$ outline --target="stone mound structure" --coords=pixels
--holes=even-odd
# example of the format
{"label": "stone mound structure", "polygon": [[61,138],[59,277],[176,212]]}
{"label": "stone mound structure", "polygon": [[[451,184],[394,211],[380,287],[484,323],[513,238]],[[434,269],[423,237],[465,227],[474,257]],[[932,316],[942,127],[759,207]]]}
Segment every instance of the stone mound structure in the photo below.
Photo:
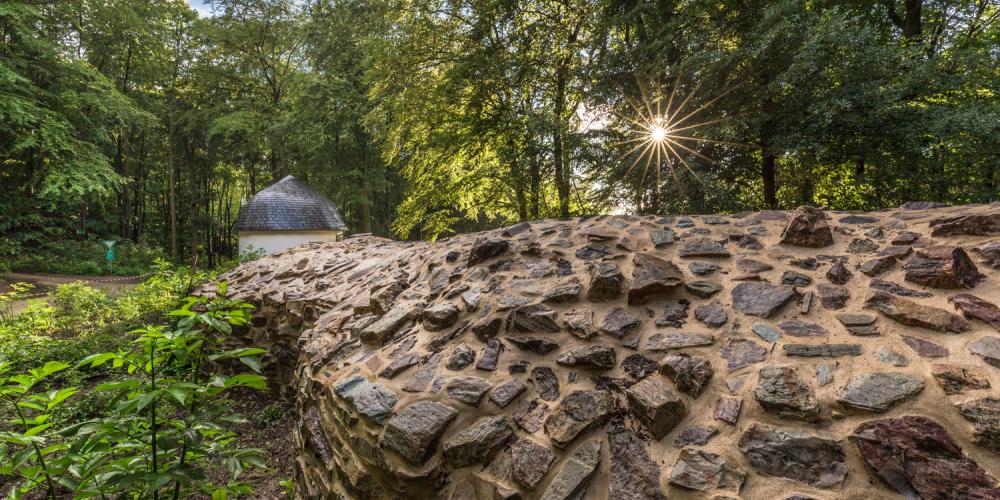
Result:
{"label": "stone mound structure", "polygon": [[268,369],[275,383],[297,394],[298,494],[305,498],[588,499],[735,498],[1000,498],[1000,239],[1000,205],[948,207],[916,203],[876,213],[828,213],[811,207],[720,216],[660,217],[608,216],[532,222],[436,242],[399,242],[364,235],[336,243],[311,244],[242,265],[225,276],[231,295],[258,305],[246,341],[269,347]]}

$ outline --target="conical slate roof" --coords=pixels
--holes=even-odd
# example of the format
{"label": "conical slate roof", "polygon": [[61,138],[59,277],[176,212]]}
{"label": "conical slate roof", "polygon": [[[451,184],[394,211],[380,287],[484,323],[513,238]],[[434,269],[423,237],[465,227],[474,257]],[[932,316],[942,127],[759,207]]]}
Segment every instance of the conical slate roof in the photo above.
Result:
{"label": "conical slate roof", "polygon": [[241,231],[283,231],[306,230],[346,230],[347,228],[336,206],[323,195],[311,187],[289,175],[272,185],[260,191],[247,203],[242,208],[236,222],[236,230]]}

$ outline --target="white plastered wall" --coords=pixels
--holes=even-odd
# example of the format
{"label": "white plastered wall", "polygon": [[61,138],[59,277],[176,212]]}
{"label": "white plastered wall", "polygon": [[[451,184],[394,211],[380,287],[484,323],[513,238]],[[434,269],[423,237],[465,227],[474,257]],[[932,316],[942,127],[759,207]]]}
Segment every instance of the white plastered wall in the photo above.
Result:
{"label": "white plastered wall", "polygon": [[243,231],[239,232],[239,248],[241,255],[254,250],[263,250],[267,255],[308,242],[327,242],[340,240],[343,231],[331,230],[323,231],[279,231],[269,232]]}

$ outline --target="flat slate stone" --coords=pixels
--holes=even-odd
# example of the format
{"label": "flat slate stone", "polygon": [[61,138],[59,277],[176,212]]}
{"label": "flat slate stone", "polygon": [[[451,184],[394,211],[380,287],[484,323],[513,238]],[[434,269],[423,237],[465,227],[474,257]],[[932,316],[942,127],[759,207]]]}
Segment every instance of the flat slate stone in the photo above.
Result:
{"label": "flat slate stone", "polygon": [[723,286],[717,283],[701,280],[699,280],[686,282],[684,285],[686,290],[693,295],[700,298],[708,298],[723,290]]}
{"label": "flat slate stone", "polygon": [[481,351],[475,366],[476,370],[491,371],[495,371],[499,361],[499,358],[504,348],[503,344],[497,339],[491,339]]}
{"label": "flat slate stone", "polygon": [[869,287],[872,289],[887,292],[891,294],[903,297],[930,297],[934,295],[929,292],[911,289],[890,281],[874,278],[869,283]]}
{"label": "flat slate stone", "polygon": [[727,368],[731,371],[737,370],[746,366],[764,361],[767,356],[767,350],[755,342],[744,339],[732,339],[726,346],[722,347],[720,352],[723,358],[727,360]]}
{"label": "flat slate stone", "polygon": [[812,283],[812,277],[796,271],[785,271],[782,275],[780,282],[781,284],[786,285],[801,287],[807,286]]}
{"label": "flat slate stone", "polygon": [[751,330],[765,341],[772,343],[777,342],[780,338],[780,333],[769,325],[759,323],[752,325]]}
{"label": "flat slate stone", "polygon": [[712,328],[718,328],[725,324],[728,320],[728,315],[719,301],[715,300],[708,304],[701,305],[695,308],[694,315],[697,320]]}
{"label": "flat slate stone", "polygon": [[713,415],[716,420],[719,420],[731,425],[736,425],[742,405],[742,399],[737,397],[732,397],[721,395],[717,400]]}
{"label": "flat slate stone", "polygon": [[660,367],[659,363],[638,353],[634,353],[626,357],[621,364],[621,369],[635,381],[641,380],[658,371]]}
{"label": "flat slate stone", "polygon": [[489,399],[501,408],[505,408],[511,403],[527,389],[527,385],[519,379],[513,379],[495,387],[490,393]]}
{"label": "flat slate stone", "polygon": [[696,449],[684,448],[670,472],[669,483],[696,491],[723,490],[738,493],[744,483],[746,475],[737,465],[721,455]]}
{"label": "flat slate stone", "polygon": [[487,461],[500,447],[504,445],[514,437],[514,432],[506,415],[481,417],[464,429],[444,442],[442,449],[442,457],[445,464],[453,468],[460,468]]}
{"label": "flat slate stone", "polygon": [[934,246],[918,249],[913,257],[904,266],[906,280],[929,287],[949,289],[972,288],[984,278],[968,255],[961,247],[949,246]]}
{"label": "flat slate stone", "polygon": [[434,453],[436,444],[450,422],[458,415],[458,411],[451,407],[434,401],[419,401],[409,405],[389,419],[385,425],[385,431],[382,437],[382,445],[396,452],[402,457],[412,464],[419,465],[423,463]]}
{"label": "flat slate stone", "polygon": [[903,342],[917,353],[920,357],[931,358],[945,357],[949,355],[949,350],[945,347],[929,341],[915,337],[906,335],[899,336]]}
{"label": "flat slate stone", "polygon": [[681,300],[667,302],[664,306],[663,316],[654,320],[657,327],[668,327],[679,328],[683,326],[687,319],[690,302],[686,299],[679,299]]}
{"label": "flat slate stone", "polygon": [[567,500],[578,497],[586,486],[588,481],[600,463],[602,443],[601,437],[594,437],[578,447],[566,461],[541,496],[539,500]]}
{"label": "flat slate stone", "polygon": [[601,332],[616,338],[621,339],[639,328],[640,324],[640,320],[633,315],[627,310],[621,307],[613,307],[602,319],[600,327]]}
{"label": "flat slate stone", "polygon": [[858,266],[858,270],[862,273],[871,277],[881,274],[894,268],[896,264],[896,259],[891,256],[880,256],[866,261]]}
{"label": "flat slate stone", "polygon": [[821,305],[825,308],[831,310],[836,310],[844,308],[850,298],[850,292],[845,288],[823,283],[818,285],[816,289],[819,296]]}
{"label": "flat slate stone", "polygon": [[671,230],[651,230],[649,233],[650,239],[655,247],[662,247],[673,243],[677,240],[677,236],[675,232]]}
{"label": "flat slate stone", "polygon": [[707,237],[701,237],[688,240],[684,243],[679,252],[679,256],[685,258],[693,258],[697,257],[710,258],[723,258],[731,256],[729,251],[725,249],[724,245],[720,242]]}
{"label": "flat slate stone", "polygon": [[549,412],[549,406],[540,399],[524,400],[512,413],[512,417],[517,426],[529,433],[534,433],[541,429],[542,424]]}
{"label": "flat slate stone", "polygon": [[563,314],[563,323],[567,330],[576,337],[586,340],[596,335],[597,331],[593,324],[593,311],[589,309],[572,309]]}
{"label": "flat slate stone", "polygon": [[591,279],[587,294],[588,299],[595,302],[601,302],[613,300],[621,295],[623,285],[625,280],[617,265],[611,262],[600,262],[595,265],[591,273]]}
{"label": "flat slate stone", "polygon": [[690,347],[708,346],[714,344],[714,336],[709,334],[689,333],[671,333],[665,334],[659,333],[651,336],[647,339],[646,349],[655,352],[661,352],[674,349],[680,349]]}
{"label": "flat slate stone", "polygon": [[465,377],[455,377],[450,380],[445,387],[445,393],[448,398],[473,405],[478,405],[482,398],[492,387],[490,383],[482,378],[467,376]]}
{"label": "flat slate stone", "polygon": [[872,253],[878,250],[879,245],[873,241],[867,238],[855,238],[850,241],[847,248],[847,252],[853,254],[863,254]]}
{"label": "flat slate stone", "polygon": [[485,261],[499,256],[507,252],[510,247],[510,242],[502,239],[488,240],[477,240],[470,250],[470,252],[466,266],[470,267]]}
{"label": "flat slate stone", "polygon": [[795,297],[796,293],[793,287],[786,285],[775,285],[759,282],[746,282],[738,285],[732,289],[733,307],[747,315],[767,318],[772,316],[778,312]]}
{"label": "flat slate stone", "polygon": [[607,433],[611,462],[608,498],[644,500],[665,500],[660,485],[660,469],[650,457],[646,449],[645,443],[626,426],[623,418],[616,418],[610,425]]}
{"label": "flat slate stone", "polygon": [[520,307],[514,310],[510,315],[509,324],[512,330],[521,332],[532,333],[554,333],[560,330],[559,326],[556,320],[556,311],[542,304],[534,304]]}
{"label": "flat slate stone", "polygon": [[906,356],[886,346],[881,346],[876,352],[876,358],[879,362],[897,367],[905,367],[909,365],[910,361]]}
{"label": "flat slate stone", "polygon": [[693,262],[688,265],[688,269],[694,274],[701,276],[713,274],[718,272],[722,269],[717,264],[700,262]]}
{"label": "flat slate stone", "polygon": [[370,382],[365,376],[356,375],[342,380],[334,384],[334,391],[336,395],[349,403],[354,410],[377,424],[382,425],[391,413],[397,402],[397,396],[392,390],[382,384]]}
{"label": "flat slate stone", "polygon": [[948,301],[953,304],[956,310],[961,311],[964,317],[968,319],[977,319],[992,326],[995,329],[1000,330],[1000,307],[993,303],[971,294],[961,293],[949,297]]}
{"label": "flat slate stone", "polygon": [[860,356],[862,353],[862,348],[860,344],[844,344],[837,343],[833,344],[818,344],[814,345],[806,344],[787,344],[783,345],[783,350],[787,356],[811,357],[829,357],[852,356]]}
{"label": "flat slate stone", "polygon": [[766,475],[781,477],[819,488],[832,488],[842,483],[848,472],[843,449],[837,441],[819,438],[798,431],[768,428],[754,422],[742,435],[738,444],[740,450],[746,457],[748,462],[759,472]]}
{"label": "flat slate stone", "polygon": [[591,391],[575,391],[566,396],[545,422],[544,427],[545,431],[555,446],[562,448],[572,442],[580,433],[603,424],[609,418],[614,407],[614,397],[607,391],[599,390]]}
{"label": "flat slate stone", "polygon": [[545,355],[559,348],[560,344],[548,338],[539,336],[507,336],[506,340],[520,349],[526,351],[533,352],[540,355]]}
{"label": "flat slate stone", "polygon": [[536,486],[552,466],[557,457],[551,450],[529,439],[520,438],[511,445],[511,476],[519,485],[532,489]]}
{"label": "flat slate stone", "polygon": [[778,326],[785,335],[796,337],[825,337],[830,334],[825,328],[818,324],[808,322],[796,319],[779,322]]}
{"label": "flat slate stone", "polygon": [[674,446],[683,448],[690,445],[700,446],[705,444],[713,437],[719,433],[718,429],[709,426],[699,425],[695,425],[687,427],[680,431],[674,440]]}
{"label": "flat slate stone", "polygon": [[860,224],[872,224],[877,223],[879,219],[870,216],[860,215],[856,215],[852,214],[839,219],[838,222],[845,224],[859,225]]}
{"label": "flat slate stone", "polygon": [[825,277],[832,283],[840,285],[846,284],[854,274],[848,269],[843,260],[837,260],[825,274]]}
{"label": "flat slate stone", "polygon": [[556,362],[561,365],[566,366],[586,368],[598,370],[606,370],[614,368],[616,361],[616,351],[612,347],[592,344],[576,347],[562,353],[557,357]]}
{"label": "flat slate stone", "polygon": [[756,274],[772,270],[773,266],[769,264],[755,260],[746,258],[737,260],[736,265],[737,269],[745,273],[752,273]]}
{"label": "flat slate stone", "polygon": [[987,363],[996,367],[1000,368],[1000,338],[996,337],[988,336],[973,342],[968,346],[971,353],[980,357]]}
{"label": "flat slate stone", "polygon": [[845,406],[861,410],[876,412],[884,412],[901,403],[913,398],[923,390],[924,382],[919,378],[909,374],[880,372],[854,375],[838,398],[838,402]]}
{"label": "flat slate stone", "polygon": [[967,321],[943,309],[922,305],[910,300],[894,296],[886,292],[876,291],[870,295],[866,302],[866,307],[877,310],[895,321],[908,326],[916,326],[942,332],[959,333],[968,329],[969,325]]}

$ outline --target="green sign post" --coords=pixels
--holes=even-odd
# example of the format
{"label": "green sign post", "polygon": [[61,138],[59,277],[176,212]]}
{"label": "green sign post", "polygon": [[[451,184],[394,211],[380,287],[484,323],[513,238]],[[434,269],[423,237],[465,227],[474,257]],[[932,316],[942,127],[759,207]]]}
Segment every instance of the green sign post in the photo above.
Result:
{"label": "green sign post", "polygon": [[113,269],[114,251],[116,240],[103,240],[103,244],[107,247],[106,258],[108,262],[109,266],[109,273],[113,274]]}

